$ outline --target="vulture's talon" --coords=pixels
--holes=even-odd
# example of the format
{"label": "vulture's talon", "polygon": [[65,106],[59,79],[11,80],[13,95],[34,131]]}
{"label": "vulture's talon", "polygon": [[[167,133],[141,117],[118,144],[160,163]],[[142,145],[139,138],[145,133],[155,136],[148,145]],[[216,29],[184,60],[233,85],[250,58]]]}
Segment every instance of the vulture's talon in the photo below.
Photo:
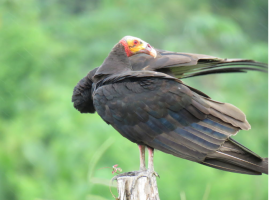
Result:
{"label": "vulture's talon", "polygon": [[143,177],[147,177],[149,179],[149,183],[152,184],[151,182],[151,178],[149,177],[157,176],[155,177],[160,177],[158,173],[154,171],[148,170],[144,171],[137,171],[137,175],[132,182],[131,191],[131,195],[134,188],[135,188],[135,184],[136,184],[139,178]]}
{"label": "vulture's talon", "polygon": [[116,180],[121,177],[126,176],[136,176],[140,173],[142,172],[140,171],[130,171],[132,172],[128,172],[122,173],[117,175],[112,178],[112,182]]}
{"label": "vulture's talon", "polygon": [[136,177],[134,179],[132,182],[131,191],[130,189],[131,193],[132,194],[134,187],[135,189],[135,184],[137,183],[138,179],[142,177],[146,177],[145,174],[142,173],[140,174]]}
{"label": "vulture's talon", "polygon": [[115,176],[112,178],[112,182],[116,180],[121,177],[126,176],[134,176],[135,173],[133,172],[124,172],[126,173],[119,174]]}

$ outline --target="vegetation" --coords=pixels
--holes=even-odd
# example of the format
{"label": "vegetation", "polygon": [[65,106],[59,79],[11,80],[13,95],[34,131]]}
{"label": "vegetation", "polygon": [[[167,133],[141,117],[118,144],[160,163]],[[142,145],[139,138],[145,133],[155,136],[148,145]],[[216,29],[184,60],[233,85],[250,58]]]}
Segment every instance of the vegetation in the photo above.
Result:
{"label": "vegetation", "polygon": [[[72,91],[77,82],[92,69],[100,65],[115,44],[125,35],[140,37],[157,48],[169,50],[205,54],[231,58],[248,58],[267,63],[268,56],[267,29],[267,1],[261,0],[230,0],[216,1],[210,0],[200,1],[192,0],[184,1],[172,0],[168,1],[154,0],[149,1],[137,0],[133,1],[83,0],[72,1],[50,0],[26,0],[22,1],[10,0],[3,0],[0,7],[0,172],[0,200],[72,200],[76,199],[95,200],[113,199],[109,191],[109,180],[114,176],[107,167],[117,164],[125,171],[137,170],[139,166],[139,154],[136,145],[125,139],[96,114],[81,114],[73,108],[71,101]],[[225,200],[229,199],[244,200],[267,200],[268,176],[251,176],[224,172],[174,157],[160,152],[155,153],[155,169],[161,177],[158,182],[161,199],[202,200]],[[267,75],[257,72],[252,72],[247,74],[215,75],[185,80],[188,84],[201,90],[216,100],[232,103],[245,112],[252,128],[249,132],[242,131],[234,138],[262,156],[267,157],[267,117],[268,111],[267,98]],[[112,188],[113,193],[116,194],[116,189]]]}

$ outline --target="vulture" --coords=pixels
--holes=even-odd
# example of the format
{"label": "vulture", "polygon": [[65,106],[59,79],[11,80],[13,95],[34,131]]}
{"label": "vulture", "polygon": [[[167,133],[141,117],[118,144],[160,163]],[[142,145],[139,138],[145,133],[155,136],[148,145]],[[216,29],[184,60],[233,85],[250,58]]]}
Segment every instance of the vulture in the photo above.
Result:
{"label": "vulture", "polygon": [[[267,64],[245,59],[223,59],[212,56],[198,54],[174,52],[156,49],[146,42],[137,37],[125,36],[117,43],[102,64],[88,73],[85,77],[78,82],[73,91],[72,101],[75,108],[82,113],[93,113],[97,112],[106,123],[112,126],[124,137],[138,145],[140,152],[140,172],[154,172],[153,159],[154,149],[214,168],[226,171],[244,174],[255,175],[268,174],[268,158],[263,158],[238,142],[231,138],[241,130],[249,130],[251,127],[242,111],[233,105],[216,101],[202,92],[183,83],[181,79],[211,74],[256,71],[267,72]],[[148,170],[145,164],[145,147],[148,148],[149,155]]]}

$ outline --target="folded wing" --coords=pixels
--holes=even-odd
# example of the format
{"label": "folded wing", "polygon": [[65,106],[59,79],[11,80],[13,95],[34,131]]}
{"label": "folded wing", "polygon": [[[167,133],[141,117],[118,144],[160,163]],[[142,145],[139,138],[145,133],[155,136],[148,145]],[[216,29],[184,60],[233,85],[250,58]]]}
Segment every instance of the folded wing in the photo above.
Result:
{"label": "folded wing", "polygon": [[158,50],[158,56],[155,58],[145,54],[140,54],[129,57],[134,70],[157,71],[165,73],[180,79],[204,75],[223,73],[245,72],[250,71],[256,71],[267,72],[267,64],[262,63],[251,60],[243,59],[223,59],[211,56],[199,54],[183,53],[172,52],[166,51]]}
{"label": "folded wing", "polygon": [[117,82],[104,85],[98,88],[93,99],[94,105],[98,113],[106,122],[110,124],[124,136],[133,142],[146,145],[164,152],[193,161],[216,168],[228,171],[250,174],[257,174],[266,173],[266,161],[257,155],[241,145],[231,140],[230,136],[234,135],[241,129],[248,130],[250,127],[243,112],[231,105],[214,101],[208,98],[195,93],[183,84],[175,81],[163,78],[153,78],[146,77],[142,78],[127,78]]}

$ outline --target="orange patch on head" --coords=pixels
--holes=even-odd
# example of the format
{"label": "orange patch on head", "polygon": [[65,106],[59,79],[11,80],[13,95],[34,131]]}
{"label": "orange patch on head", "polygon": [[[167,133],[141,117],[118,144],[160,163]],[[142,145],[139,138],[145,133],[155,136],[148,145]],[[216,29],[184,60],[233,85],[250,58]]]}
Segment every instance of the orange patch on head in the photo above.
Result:
{"label": "orange patch on head", "polygon": [[120,43],[124,46],[127,57],[131,57],[129,56],[133,55],[129,48],[129,46],[127,42],[127,40],[126,42],[123,38],[121,41],[120,39]]}

